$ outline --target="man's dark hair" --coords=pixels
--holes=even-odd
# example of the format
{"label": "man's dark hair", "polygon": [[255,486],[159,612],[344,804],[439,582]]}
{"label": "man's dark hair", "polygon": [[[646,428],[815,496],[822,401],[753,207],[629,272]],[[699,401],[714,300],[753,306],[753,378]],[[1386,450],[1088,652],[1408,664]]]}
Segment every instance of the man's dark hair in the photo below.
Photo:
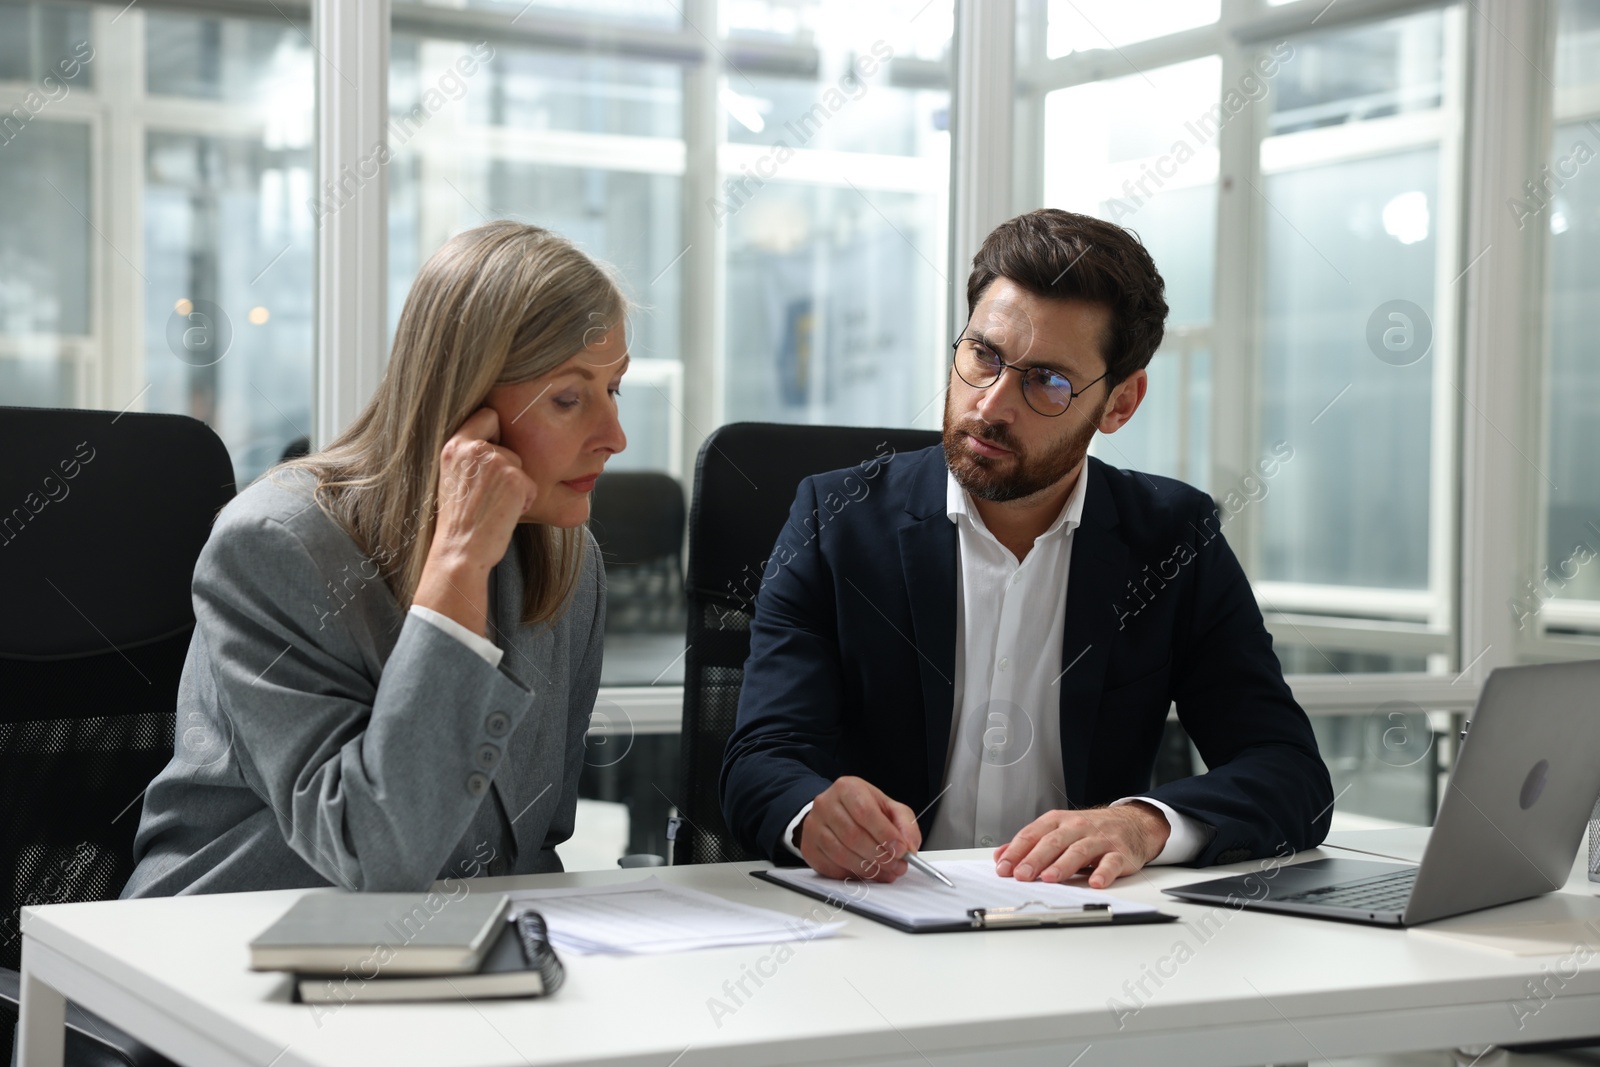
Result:
{"label": "man's dark hair", "polygon": [[1018,216],[998,225],[987,237],[974,259],[967,285],[969,317],[993,280],[1002,276],[1036,296],[1054,299],[1080,299],[1106,305],[1110,310],[1109,327],[1100,347],[1112,386],[1148,364],[1162,340],[1168,307],[1164,297],[1164,282],[1147,250],[1132,232],[1100,219],[1047,207]]}

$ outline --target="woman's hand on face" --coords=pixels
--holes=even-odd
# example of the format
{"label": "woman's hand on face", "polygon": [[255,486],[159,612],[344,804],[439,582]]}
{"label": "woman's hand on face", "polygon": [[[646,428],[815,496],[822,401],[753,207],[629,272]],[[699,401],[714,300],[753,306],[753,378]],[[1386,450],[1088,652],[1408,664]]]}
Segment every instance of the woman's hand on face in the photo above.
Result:
{"label": "woman's hand on face", "polygon": [[453,567],[467,567],[470,573],[486,573],[502,560],[520,517],[531,508],[538,492],[535,482],[524,473],[521,460],[512,450],[500,446],[499,416],[493,408],[481,407],[451,436],[442,449],[439,482],[439,508],[429,556]]}

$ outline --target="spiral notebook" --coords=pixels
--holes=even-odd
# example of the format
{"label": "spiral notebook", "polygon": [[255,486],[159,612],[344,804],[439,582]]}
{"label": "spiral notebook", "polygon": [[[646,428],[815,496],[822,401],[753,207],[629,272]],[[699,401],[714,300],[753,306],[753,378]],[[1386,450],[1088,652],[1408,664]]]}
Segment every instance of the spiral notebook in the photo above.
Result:
{"label": "spiral notebook", "polygon": [[375,966],[371,975],[359,972],[334,977],[311,974],[296,974],[292,1001],[310,1004],[374,1003],[549,996],[563,985],[565,969],[549,942],[548,927],[537,912],[525,911],[499,921],[489,949],[476,972],[390,976]]}
{"label": "spiral notebook", "polygon": [[992,860],[956,860],[933,863],[956,885],[951,889],[914,870],[891,883],[829,880],[808,868],[784,868],[753,872],[756,876],[906,932],[921,933],[975,930],[1175,922],[1176,916],[1162,913],[1154,906],[1127,900],[1106,892],[1075,885],[1018,881],[996,875]]}

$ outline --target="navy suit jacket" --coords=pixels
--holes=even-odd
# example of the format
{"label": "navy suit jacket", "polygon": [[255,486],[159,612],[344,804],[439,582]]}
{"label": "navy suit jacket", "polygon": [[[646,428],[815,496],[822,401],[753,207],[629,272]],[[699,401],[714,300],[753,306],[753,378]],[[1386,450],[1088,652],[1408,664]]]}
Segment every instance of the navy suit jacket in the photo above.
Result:
{"label": "navy suit jacket", "polygon": [[[1206,866],[1317,846],[1326,835],[1334,797],[1309,721],[1289,690],[1246,577],[1223,537],[1213,500],[1182,482],[1117,469],[1089,457],[1083,475],[1091,480],[1071,554],[1058,709],[1067,808],[1095,807],[1131,795],[1149,795],[1215,829],[1195,863]],[[951,739],[956,628],[957,529],[946,514],[948,468],[938,446],[875,465],[817,475],[803,480],[758,592],[736,726],[727,745],[721,780],[723,811],[737,841],[779,863],[796,862],[779,839],[794,814],[842,775],[858,775],[917,812],[925,836],[931,827]],[[1159,741],[1171,703],[1209,769],[1203,774],[1149,788]]]}

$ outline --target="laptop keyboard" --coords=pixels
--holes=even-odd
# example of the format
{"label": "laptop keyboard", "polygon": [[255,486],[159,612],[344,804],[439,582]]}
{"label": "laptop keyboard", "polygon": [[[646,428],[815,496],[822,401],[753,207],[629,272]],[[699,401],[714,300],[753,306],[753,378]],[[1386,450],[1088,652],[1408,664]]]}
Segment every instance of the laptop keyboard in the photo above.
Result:
{"label": "laptop keyboard", "polygon": [[1348,908],[1364,911],[1403,911],[1414,886],[1417,868],[1410,869],[1359,882],[1324,887],[1273,899],[1282,901]]}

